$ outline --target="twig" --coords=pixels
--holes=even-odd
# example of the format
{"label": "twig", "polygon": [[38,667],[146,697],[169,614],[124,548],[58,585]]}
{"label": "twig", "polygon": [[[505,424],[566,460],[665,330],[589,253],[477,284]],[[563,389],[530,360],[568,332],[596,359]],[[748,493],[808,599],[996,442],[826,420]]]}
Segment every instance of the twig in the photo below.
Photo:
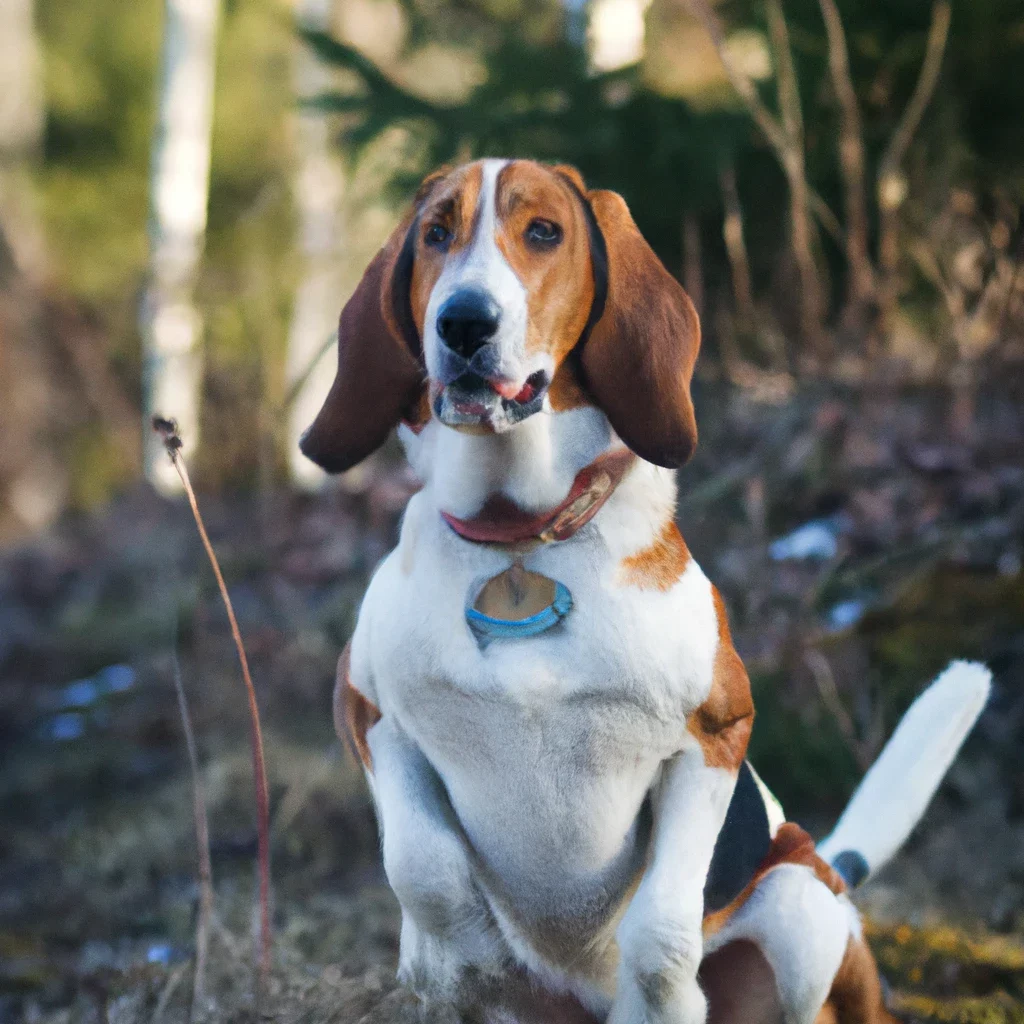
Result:
{"label": "twig", "polygon": [[189,1016],[190,1020],[194,1018],[203,998],[211,914],[213,910],[214,898],[207,809],[196,743],[176,649],[172,653],[174,681],[190,765],[193,789],[193,806],[198,858],[199,900],[195,944],[196,949],[192,999]]}
{"label": "twig", "polygon": [[151,1024],[160,1024],[167,1006],[181,981],[184,973],[184,964],[172,970],[159,997],[151,1019]]}
{"label": "twig", "polygon": [[730,57],[721,22],[706,0],[686,0],[691,11],[702,24],[710,36],[732,86],[771,145],[781,157],[789,148],[789,141],[782,126],[760,101],[755,83],[738,68]]}
{"label": "twig", "polygon": [[766,14],[775,57],[778,98],[784,131],[790,146],[803,146],[803,118],[798,85],[786,21],[780,0],[766,0]]}
{"label": "twig", "polygon": [[880,162],[880,180],[898,170],[936,87],[944,53],[951,17],[951,5],[949,0],[937,0],[933,7],[925,55],[914,90],[897,127]]}
{"label": "twig", "polygon": [[808,199],[810,208],[822,226],[837,245],[841,247],[846,247],[846,232],[834,213],[818,192],[808,186]]}
{"label": "twig", "polygon": [[212,933],[220,939],[228,953],[236,963],[243,964],[245,959],[238,940],[215,911],[211,917]]}
{"label": "twig", "polygon": [[269,804],[263,741],[258,706],[245,651],[237,621],[219,563],[207,533],[181,451],[182,444],[175,421],[154,416],[152,422],[153,430],[159,435],[184,487],[200,537],[214,573],[227,614],[246,689],[250,715],[253,766],[257,808],[257,822],[260,928],[258,962],[260,990],[265,991],[271,964],[269,822]]}
{"label": "twig", "polygon": [[883,304],[887,314],[891,313],[895,298],[895,275],[898,261],[897,234],[897,211],[902,202],[904,190],[900,178],[900,167],[936,87],[945,49],[951,17],[951,5],[949,0],[937,0],[933,6],[925,54],[914,90],[879,164],[877,191],[880,220],[879,261],[883,274]]}
{"label": "twig", "polygon": [[801,334],[822,355],[828,355],[822,331],[824,300],[815,260],[810,215],[810,187],[807,179],[801,104],[787,26],[780,0],[767,0],[766,11],[776,60],[779,103],[788,144],[783,166],[788,180],[790,200],[791,243],[800,281],[801,297]]}
{"label": "twig", "polygon": [[731,269],[734,298],[739,321],[744,331],[753,331],[757,319],[752,296],[751,275],[744,233],[742,208],[739,196],[734,163],[728,159],[720,168],[719,179],[724,211],[723,226],[723,237]]}
{"label": "twig", "polygon": [[872,753],[858,737],[856,728],[850,715],[839,696],[834,677],[828,661],[820,651],[812,648],[805,651],[804,660],[811,673],[823,703],[834,719],[860,769],[865,772],[871,765],[873,758]]}
{"label": "twig", "polygon": [[872,298],[874,291],[874,276],[868,251],[868,222],[865,177],[865,156],[859,106],[850,71],[848,50],[842,21],[835,0],[819,0],[828,38],[829,64],[833,85],[840,110],[839,161],[843,180],[847,223],[845,237],[849,276],[848,310],[853,318],[860,319],[864,304]]}

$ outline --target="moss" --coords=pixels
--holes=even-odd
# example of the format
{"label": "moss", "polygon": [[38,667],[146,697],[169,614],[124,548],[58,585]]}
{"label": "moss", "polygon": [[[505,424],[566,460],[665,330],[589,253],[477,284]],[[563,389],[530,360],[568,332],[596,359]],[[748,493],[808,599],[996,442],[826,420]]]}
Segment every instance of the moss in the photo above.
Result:
{"label": "moss", "polygon": [[865,922],[866,931],[883,973],[894,988],[893,1007],[897,1012],[921,1020],[951,1022],[958,1024],[1017,1024],[1024,1021],[1024,948],[1019,939],[978,932],[970,933],[946,925],[917,928],[907,924],[881,925],[870,921]]}

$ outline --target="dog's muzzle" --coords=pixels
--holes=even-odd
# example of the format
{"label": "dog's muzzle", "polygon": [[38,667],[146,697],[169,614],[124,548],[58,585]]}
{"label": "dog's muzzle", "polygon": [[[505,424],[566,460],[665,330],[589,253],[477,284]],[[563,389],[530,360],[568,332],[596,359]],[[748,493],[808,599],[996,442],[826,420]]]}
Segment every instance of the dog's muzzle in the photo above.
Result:
{"label": "dog's muzzle", "polygon": [[480,289],[462,289],[446,300],[437,314],[436,329],[442,344],[439,350],[438,369],[432,392],[433,411],[440,421],[451,427],[489,432],[503,432],[542,409],[544,394],[550,382],[547,373],[540,371],[533,374],[522,384],[509,382],[500,372],[500,352],[493,340],[500,326],[502,312],[493,297]]}

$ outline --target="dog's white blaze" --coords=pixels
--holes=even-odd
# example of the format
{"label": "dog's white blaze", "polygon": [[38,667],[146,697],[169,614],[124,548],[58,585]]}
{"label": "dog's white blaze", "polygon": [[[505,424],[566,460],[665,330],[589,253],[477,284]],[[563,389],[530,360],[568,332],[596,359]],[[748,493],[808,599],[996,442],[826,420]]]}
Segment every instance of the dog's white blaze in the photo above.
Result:
{"label": "dog's white blaze", "polygon": [[437,375],[441,340],[437,332],[437,315],[446,300],[458,291],[467,288],[477,288],[490,294],[498,304],[501,314],[498,331],[492,343],[496,345],[500,358],[498,369],[501,375],[511,381],[525,382],[527,376],[542,367],[535,359],[527,365],[525,349],[528,310],[526,290],[497,246],[497,177],[508,161],[489,158],[482,163],[481,183],[474,220],[475,233],[471,243],[448,260],[431,293],[426,310],[424,329],[424,351],[428,374]]}

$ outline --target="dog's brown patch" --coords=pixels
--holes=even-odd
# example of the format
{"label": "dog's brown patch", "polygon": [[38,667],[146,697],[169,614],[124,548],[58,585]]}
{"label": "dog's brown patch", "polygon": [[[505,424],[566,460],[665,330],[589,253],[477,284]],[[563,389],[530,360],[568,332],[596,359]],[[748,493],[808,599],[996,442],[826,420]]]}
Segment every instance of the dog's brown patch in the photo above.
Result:
{"label": "dog's brown patch", "polygon": [[403,422],[417,435],[422,431],[432,417],[429,390],[424,386],[417,400],[409,410]]}
{"label": "dog's brown patch", "polygon": [[864,941],[851,936],[840,967],[834,979],[829,996],[817,1019],[815,1024],[898,1024],[897,1019],[886,1010],[877,964],[870,949]]}
{"label": "dog's brown patch", "polygon": [[348,643],[339,657],[333,701],[333,714],[336,733],[343,742],[347,742],[355,755],[367,770],[372,772],[372,757],[367,741],[367,733],[381,718],[381,712],[372,702],[353,686],[350,676],[350,653],[351,643]]}
{"label": "dog's brown patch", "polygon": [[701,964],[699,978],[708,1001],[708,1024],[779,1024],[783,1015],[773,971],[758,946],[749,940],[737,940],[708,956]]}
{"label": "dog's brown patch", "polygon": [[700,743],[707,766],[737,771],[745,756],[753,724],[754,710],[748,675],[732,641],[724,602],[716,588],[712,587],[713,600],[717,619],[719,640],[714,663],[711,690],[706,700],[687,720],[687,729]]}
{"label": "dog's brown patch", "polygon": [[[496,204],[499,227],[496,241],[499,249],[528,294],[527,352],[548,351],[557,370],[579,339],[588,320],[594,295],[594,284],[588,231],[584,209],[564,175],[533,161],[515,160],[502,168],[497,179]],[[562,241],[549,247],[531,244],[527,237],[528,226],[536,219],[550,221],[562,230]],[[560,385],[555,397],[561,402],[567,397],[565,385]],[[573,392],[575,399],[582,398],[582,390]]]}
{"label": "dog's brown patch", "polygon": [[648,547],[623,559],[620,566],[619,577],[623,584],[645,590],[668,591],[681,578],[691,558],[690,553],[675,522],[670,520],[666,523],[656,540]]}
{"label": "dog's brown patch", "polygon": [[[478,161],[460,167],[436,178],[418,213],[417,234],[410,292],[410,305],[419,336],[423,338],[426,310],[430,296],[448,257],[472,244],[480,218],[478,208],[482,182],[482,163]],[[442,250],[427,244],[425,238],[433,225],[444,226],[452,235],[446,248]]]}
{"label": "dog's brown patch", "polygon": [[587,392],[580,382],[574,360],[565,359],[556,370],[548,391],[551,409],[557,413],[593,404]]}

